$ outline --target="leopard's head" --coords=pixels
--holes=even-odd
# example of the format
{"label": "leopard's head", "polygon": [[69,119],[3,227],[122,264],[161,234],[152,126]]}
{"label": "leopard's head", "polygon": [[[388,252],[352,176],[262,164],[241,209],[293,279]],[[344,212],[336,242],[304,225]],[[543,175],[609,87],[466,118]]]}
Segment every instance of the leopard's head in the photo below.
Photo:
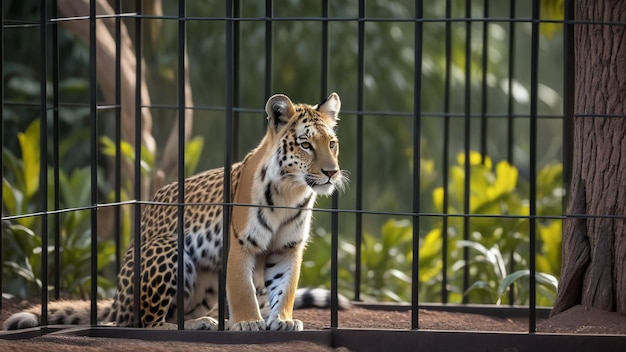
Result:
{"label": "leopard's head", "polygon": [[306,185],[321,195],[330,195],[337,188],[342,190],[347,179],[345,171],[341,170],[338,162],[339,142],[335,132],[341,103],[338,94],[333,93],[326,99],[317,105],[293,104],[287,96],[280,94],[272,96],[265,105],[269,124],[268,129],[276,142],[274,152],[275,160],[280,171],[280,176],[299,185]]}

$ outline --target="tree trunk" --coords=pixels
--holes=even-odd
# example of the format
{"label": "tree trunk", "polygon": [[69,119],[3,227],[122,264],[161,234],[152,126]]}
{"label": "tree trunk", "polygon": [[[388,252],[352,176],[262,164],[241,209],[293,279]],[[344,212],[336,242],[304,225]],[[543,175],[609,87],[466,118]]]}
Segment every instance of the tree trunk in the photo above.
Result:
{"label": "tree trunk", "polygon": [[[574,24],[576,92],[575,90],[573,170],[568,215],[574,215],[565,221],[563,237],[563,259],[561,271],[561,281],[552,314],[556,314],[578,304],[626,315],[626,222],[623,218],[626,214],[626,114],[626,30],[623,24],[626,19],[626,2],[619,0],[582,0],[576,2],[575,15],[577,21],[608,22],[604,24]],[[589,217],[575,217],[585,214]]]}
{"label": "tree trunk", "polygon": [[[121,41],[121,50],[119,54],[121,59],[120,75],[121,81],[121,125],[122,139],[135,146],[135,100],[136,84],[141,84],[141,104],[147,106],[151,105],[150,90],[146,78],[146,66],[144,61],[141,80],[136,83],[136,56],[133,43],[124,22],[122,22],[120,35]],[[159,148],[152,134],[152,115],[150,109],[141,109],[141,143],[149,152],[157,157],[157,169],[151,177],[142,179],[141,195],[143,199],[150,199],[153,193],[165,183],[176,180],[178,163],[178,120],[174,121],[167,141],[160,157]],[[113,17],[108,17],[98,20],[96,27],[96,40],[98,85],[107,103],[115,103],[115,60],[116,56],[115,37],[116,27]],[[185,141],[189,139],[192,133],[193,123],[193,108],[192,90],[190,82],[188,65],[186,63],[184,72],[185,90]],[[58,8],[61,15],[67,17],[88,16],[90,4],[88,0],[75,0],[71,1],[58,1]],[[99,210],[99,234],[105,238],[111,238],[113,232],[112,221],[113,207],[106,207]],[[64,27],[88,43],[89,41],[89,21],[62,21]],[[144,14],[162,16],[161,0],[144,0]],[[96,14],[112,16],[116,13],[106,0],[96,0]],[[135,171],[131,161],[123,160],[122,167],[123,175],[126,180],[133,180]],[[129,182],[128,194],[134,195],[133,183]],[[153,38],[158,38],[160,34],[152,31]],[[185,50],[185,59],[187,62],[187,54]],[[110,177],[113,177],[111,169]]]}

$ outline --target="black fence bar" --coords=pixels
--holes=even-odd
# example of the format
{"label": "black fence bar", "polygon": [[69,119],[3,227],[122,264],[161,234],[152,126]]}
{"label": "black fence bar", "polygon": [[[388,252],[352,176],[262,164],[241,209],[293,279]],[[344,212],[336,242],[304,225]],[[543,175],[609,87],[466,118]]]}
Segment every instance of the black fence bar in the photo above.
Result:
{"label": "black fence bar", "polygon": [[234,52],[233,47],[233,24],[234,20],[233,11],[233,0],[226,0],[225,38],[226,47],[225,54],[225,89],[225,132],[224,179],[223,183],[224,191],[223,220],[222,259],[222,268],[220,272],[219,293],[219,311],[218,330],[224,330],[226,326],[225,321],[227,315],[226,294],[226,265],[228,260],[231,206],[227,204],[231,201],[231,175],[230,171],[233,160],[232,148],[233,134],[233,96],[234,92],[233,81],[234,72],[233,59]]}
{"label": "black fence bar", "polygon": [[[442,160],[442,186],[443,190],[442,209],[443,214],[449,213],[449,185],[450,141],[450,123],[451,77],[452,39],[452,23],[448,20],[445,24],[445,62],[444,85],[444,98],[443,137]],[[442,237],[442,266],[441,303],[448,303],[448,249],[449,244],[448,225],[448,217],[443,216],[441,233]],[[446,0],[446,7],[445,12],[446,19],[451,18],[452,5],[450,0]]]}
{"label": "black fence bar", "polygon": [[[575,73],[574,30],[572,22],[574,21],[574,1],[570,0],[564,0],[564,18],[563,39],[564,43],[563,54],[564,61],[563,70],[563,131],[563,188],[569,190],[570,188],[573,163],[573,124],[575,93]],[[563,209],[567,209],[567,203],[568,197],[563,197]]]}
{"label": "black fence bar", "polygon": [[[338,225],[339,221],[338,212],[334,211],[339,208],[338,201],[338,195],[336,191],[332,196],[331,201],[331,234],[331,291],[330,304],[331,308],[330,323],[330,328],[338,328],[338,262],[339,234]],[[324,101],[328,95],[329,49],[329,24],[328,20],[329,16],[329,0],[321,0],[321,16],[324,20],[322,22],[321,40],[320,97],[320,101]]]}
{"label": "black fence bar", "polygon": [[186,12],[186,0],[179,0],[178,7],[178,77],[177,81],[178,97],[178,191],[177,222],[177,290],[176,301],[178,330],[184,330],[185,311],[184,302],[185,275],[184,258],[184,222],[185,224],[184,212],[185,188],[184,190],[185,170],[185,122],[186,91],[185,84],[186,76],[185,72],[186,68],[185,58],[186,50],[186,24],[185,20]]}
{"label": "black fence bar", "polygon": [[[122,154],[121,149],[122,143],[122,122],[121,120],[122,116],[121,101],[122,97],[121,84],[121,55],[122,7],[122,0],[115,0],[115,30],[115,45],[116,49],[115,53],[115,99],[114,136],[115,146],[114,169],[114,201],[117,203],[121,202],[122,188]],[[119,273],[121,266],[123,251],[122,245],[121,226],[122,221],[121,212],[121,207],[118,206],[114,208],[114,222],[113,236],[115,243],[115,271]]]}
{"label": "black fence bar", "polygon": [[240,0],[233,0],[233,48],[233,78],[232,76],[233,83],[233,137],[232,144],[233,152],[232,150],[233,160],[240,160],[244,157],[239,153],[239,131],[240,115],[238,110],[234,108],[240,105],[239,89],[240,81],[240,25],[241,21],[236,20],[240,18],[241,8]]}
{"label": "black fence bar", "polygon": [[[419,214],[421,207],[420,197],[421,193],[420,189],[421,171],[421,153],[422,93],[422,66],[423,58],[422,54],[423,46],[423,23],[420,21],[423,17],[423,4],[422,0],[415,0],[415,6],[414,45],[414,78],[413,111],[414,115],[412,136],[413,140],[413,167],[412,188],[413,194],[412,201],[413,213]],[[413,216],[412,245],[413,249],[412,262],[411,329],[419,329],[419,269],[420,219],[420,215]]]}
{"label": "black fence bar", "polygon": [[322,101],[327,97],[328,93],[328,72],[329,50],[328,46],[329,26],[328,18],[329,12],[328,5],[328,0],[321,0],[321,30],[321,56],[320,79],[321,77],[320,86],[320,101]]}
{"label": "black fence bar", "polygon": [[[482,51],[481,64],[482,68],[481,77],[481,103],[480,110],[481,108],[480,131],[480,145],[481,163],[484,164],[487,156],[487,135],[488,131],[487,118],[486,116],[488,111],[488,84],[487,79],[488,75],[489,55],[489,22],[486,21],[482,23]],[[483,18],[489,18],[489,0],[483,0]]]}
{"label": "black fence bar", "polygon": [[264,98],[267,99],[272,95],[272,88],[273,58],[272,54],[273,50],[273,0],[265,0],[265,13],[267,20],[265,23],[265,68],[264,91]]}
{"label": "black fence bar", "polygon": [[530,92],[530,132],[529,171],[530,175],[529,196],[529,271],[529,332],[532,333],[536,332],[536,249],[536,219],[532,218],[537,214],[537,140],[538,127],[537,124],[538,96],[539,34],[540,5],[539,0],[533,0],[532,9],[532,17],[531,50],[530,77],[531,81]]}
{"label": "black fence bar", "polygon": [[97,62],[96,39],[96,0],[91,0],[89,4],[89,78],[90,112],[90,168],[91,204],[92,206],[90,210],[91,222],[91,290],[90,294],[91,304],[90,324],[94,326],[97,325],[98,261],[98,219],[97,215],[98,193],[98,179],[97,175],[98,159],[98,138],[97,85]]}
{"label": "black fence bar", "polygon": [[[5,60],[4,51],[4,37],[5,33],[4,28],[5,28],[4,7],[0,5],[0,75],[4,78],[4,58]],[[3,254],[4,250],[4,240],[5,226],[3,218],[0,222],[0,263],[4,263],[4,258]],[[4,150],[4,118],[0,118],[0,145]],[[4,98],[5,94],[4,89],[4,83],[0,87],[0,104],[2,104],[2,109],[4,109]],[[0,275],[0,292],[4,292],[4,275]],[[0,170],[4,170],[4,158],[0,156]],[[0,200],[4,200],[4,187],[0,187]],[[2,299],[0,299],[0,309],[3,309]],[[3,212],[1,216],[4,216]]]}
{"label": "black fence bar", "polygon": [[[472,98],[471,93],[472,76],[471,71],[471,61],[472,53],[471,49],[472,37],[472,22],[471,20],[472,2],[467,0],[465,7],[465,16],[467,20],[465,24],[465,71],[464,104],[464,155],[465,159],[464,164],[464,182],[463,211],[466,215],[471,213],[470,207],[471,165],[470,161],[471,143],[471,102]],[[468,303],[467,291],[470,285],[469,271],[470,267],[469,262],[469,247],[463,247],[463,259],[465,264],[463,267],[463,303]],[[463,240],[469,240],[470,230],[470,217],[463,218]]]}
{"label": "black fence bar", "polygon": [[[141,154],[142,138],[142,83],[142,21],[140,16],[134,18],[135,32],[135,40],[136,70],[135,81],[136,85],[135,90],[135,138],[134,152],[135,156],[134,165],[134,194],[135,200],[142,200]],[[139,203],[134,206],[133,258],[133,286],[135,289],[133,291],[134,307],[141,308],[140,293],[140,288],[141,256],[141,214],[142,208]],[[134,327],[141,327],[140,317],[140,309],[134,309]],[[135,0],[136,14],[141,15],[142,11],[142,0]]]}
{"label": "black fence bar", "polygon": [[[511,94],[513,87],[513,80],[515,69],[515,63],[516,23],[511,21],[509,24],[508,68],[507,97],[507,160],[510,165],[514,165],[514,123],[515,125],[513,106],[513,95]],[[514,254],[513,250],[509,256],[509,272],[514,272],[516,266]],[[511,285],[508,292],[509,304],[513,306],[515,295],[513,285]],[[510,18],[515,18],[516,8],[516,0],[510,0]]]}
{"label": "black fence bar", "polygon": [[[363,149],[364,145],[363,134],[363,127],[364,95],[365,55],[365,17],[366,13],[365,6],[365,0],[359,0],[358,44],[357,83],[357,112],[356,121],[357,125],[356,130],[356,159],[355,182],[354,184],[356,196],[355,203],[355,207],[358,211],[363,209]],[[361,301],[362,257],[363,217],[361,213],[355,213],[355,264],[354,301]]]}
{"label": "black fence bar", "polygon": [[[54,201],[53,208],[58,209],[61,207],[60,202],[60,166],[59,143],[60,138],[59,129],[59,51],[58,28],[58,23],[51,23],[51,37],[52,44],[51,53],[52,75],[52,115],[52,133],[54,142],[52,147],[53,159],[53,183]],[[53,263],[54,271],[53,275],[54,285],[53,295],[56,300],[60,299],[60,274],[61,250],[60,221],[59,214],[54,214],[53,219],[54,253]],[[51,18],[58,18],[57,0],[51,1]]]}
{"label": "black fence bar", "polygon": [[40,0],[40,17],[39,30],[41,55],[40,72],[41,77],[40,86],[40,114],[41,118],[40,123],[40,169],[39,184],[41,197],[40,202],[40,210],[43,214],[41,217],[41,248],[46,250],[42,250],[41,281],[41,325],[47,325],[48,319],[48,251],[48,216],[46,213],[48,209],[47,199],[48,187],[47,160],[47,142],[48,144],[47,125],[48,102],[47,95],[47,81],[48,33],[47,27],[48,23],[48,8],[46,0]]}

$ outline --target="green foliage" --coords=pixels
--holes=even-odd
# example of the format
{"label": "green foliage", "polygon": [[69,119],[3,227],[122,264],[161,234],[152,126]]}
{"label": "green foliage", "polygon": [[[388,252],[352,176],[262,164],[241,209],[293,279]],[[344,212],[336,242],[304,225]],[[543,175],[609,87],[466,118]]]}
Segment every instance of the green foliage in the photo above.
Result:
{"label": "green foliage", "polygon": [[[41,288],[41,270],[42,250],[48,250],[49,268],[53,268],[54,243],[50,239],[48,248],[42,248],[40,216],[17,217],[5,224],[3,236],[3,288],[5,294],[21,297],[37,295]],[[24,132],[19,134],[21,159],[5,148],[3,149],[4,163],[7,169],[3,174],[3,210],[9,215],[36,213],[41,203],[39,181],[40,164],[39,147],[39,120],[34,120]],[[74,210],[55,215],[48,215],[49,220],[58,216],[59,226],[60,270],[60,286],[64,297],[88,297],[91,277],[91,236],[89,211]],[[59,170],[59,197],[62,208],[80,207],[88,204],[91,196],[90,169],[86,167],[81,169],[75,169],[69,174]],[[112,241],[100,240],[98,244],[98,271],[103,270],[112,263],[114,256],[114,247]],[[48,204],[52,203],[54,189],[53,169],[48,169]],[[105,291],[113,288],[113,283],[102,277],[98,277],[100,294],[104,295]],[[47,233],[52,239],[52,227]]]}
{"label": "green foliage", "polygon": [[[198,165],[204,143],[204,138],[201,136],[195,136],[185,143],[185,161],[184,159],[185,178],[194,174]],[[146,175],[153,175],[157,168],[156,165],[156,156],[149,152],[146,148],[142,146],[141,151],[141,159],[140,164],[142,173]],[[135,160],[135,151],[133,146],[127,141],[120,141],[120,149],[123,159],[133,163]],[[116,154],[116,145],[114,141],[108,137],[104,136],[101,137],[102,151],[103,154],[114,158]]]}
{"label": "green foliage", "polygon": [[[257,143],[264,131],[263,103],[272,92],[285,92],[296,101],[316,102],[322,75],[328,76],[328,90],[340,92],[344,114],[338,131],[342,144],[342,169],[355,170],[356,111],[358,72],[357,21],[329,21],[328,72],[321,72],[321,21],[284,20],[272,22],[274,46],[271,73],[264,68],[266,22],[244,20],[266,16],[263,2],[242,2],[240,27],[237,95],[238,151],[245,152]],[[414,24],[415,2],[372,0],[366,2],[366,17],[390,20],[365,22],[364,124],[363,203],[367,210],[404,211],[411,208],[412,166],[405,161],[412,152],[412,119],[406,116],[414,111]],[[468,61],[471,75],[471,114],[481,113],[480,97],[487,96],[485,111],[495,116],[509,114],[508,97],[513,96],[511,112],[524,115],[528,110],[529,74],[530,6],[516,6],[515,67],[507,67],[512,22],[470,22],[472,34],[471,55],[466,57],[466,21],[450,21],[451,39],[450,114],[462,114],[465,110],[465,68]],[[28,26],[6,30],[4,63],[5,101],[17,103],[3,105],[4,135],[3,203],[7,214],[25,214],[37,211],[38,170],[33,158],[18,155],[39,152],[38,144],[24,145],[17,132],[25,131],[30,122],[41,117],[30,105],[39,102],[40,81],[48,79],[40,74],[41,45],[22,45],[39,41],[37,28]],[[187,22],[187,50],[193,100],[206,108],[194,110],[194,132],[206,139],[186,145],[185,173],[223,165],[224,119],[219,107],[224,105],[226,73],[224,23],[217,20]],[[85,129],[89,115],[88,46],[64,27],[59,25],[59,95],[64,104],[59,110],[63,174],[67,182],[62,201],[64,207],[89,204],[84,192],[89,172],[83,167],[89,159],[88,134]],[[441,183],[442,118],[444,103],[446,57],[442,43],[445,33],[445,2],[431,2],[424,7],[422,71],[421,180],[420,200],[423,212],[441,212],[442,192],[436,188]],[[385,216],[364,216],[363,270],[363,290],[376,299],[409,300],[408,281],[412,224]],[[148,82],[155,140],[164,141],[170,133],[172,111],[158,107],[177,103],[177,26],[174,20],[147,19],[144,35],[144,72]],[[528,215],[528,182],[519,178],[525,172],[500,161],[496,166],[472,162],[470,211],[475,214]],[[441,292],[442,255],[457,266],[464,247],[457,245],[463,232],[463,220],[452,216],[445,230],[437,217],[420,218],[419,288],[421,301],[439,300]],[[470,240],[490,250],[498,249],[504,262],[515,261],[514,273],[526,269],[528,253],[528,220],[521,218],[498,219],[487,217],[470,219]],[[539,149],[547,151],[540,156],[537,194],[539,215],[557,215],[561,213],[560,165],[551,163],[560,158],[561,122],[540,122]],[[560,24],[541,23],[539,89],[553,94],[539,94],[538,114],[560,115],[562,85]],[[560,220],[537,220],[538,244],[537,271],[558,274],[560,259]],[[309,247],[303,271],[303,282],[328,283],[321,273],[328,273],[329,237],[316,237]],[[354,265],[353,225],[349,221],[341,221],[340,286],[349,291]],[[502,278],[476,258],[481,252],[471,249],[472,280],[489,282],[490,294],[477,289],[467,293],[473,302],[491,301],[499,295],[492,290]],[[5,19],[27,22],[39,19],[38,0],[9,0],[2,3]],[[488,119],[487,151],[496,160],[504,159],[507,152],[503,119]],[[451,171],[449,214],[463,214],[463,163],[457,160]],[[290,1],[275,7],[274,16],[318,17],[322,10],[318,2]],[[513,164],[527,165],[528,131],[525,118],[517,118],[513,133]],[[189,2],[186,9],[190,17],[223,17],[224,1]],[[23,234],[26,228],[34,234],[40,233],[36,216],[13,219],[11,225],[30,248],[36,248],[38,236]],[[60,215],[65,231],[74,231],[76,244],[87,232],[88,216],[72,212]],[[335,18],[355,18],[358,14],[358,2],[329,2],[329,16]],[[463,150],[465,126],[453,117],[450,127],[450,151]],[[562,0],[542,1],[541,19],[562,19]],[[460,301],[463,295],[458,273],[448,269],[450,301]],[[510,2],[491,2],[489,11],[495,19],[508,17]],[[144,176],[154,173],[156,156],[143,152],[141,165]],[[99,130],[105,135],[111,130],[110,111],[98,111]],[[452,16],[463,19],[466,1],[452,0]],[[352,208],[357,194],[350,188],[342,196],[341,207]],[[484,1],[472,0],[472,18],[482,18]],[[484,68],[481,34],[487,28],[489,46]],[[36,257],[18,260],[19,268],[37,267]],[[163,2],[164,15],[176,14],[177,2]],[[134,161],[134,151],[124,142],[121,149],[125,160]],[[114,155],[113,145],[102,137],[103,154]],[[130,219],[123,215],[122,235],[128,237]],[[449,241],[448,253],[442,253],[441,244],[444,234]],[[262,88],[268,72],[272,83],[269,93]],[[487,72],[487,91],[482,91],[481,73]],[[317,226],[325,226],[326,214],[317,216]],[[514,92],[508,92],[508,82],[512,77]],[[479,139],[472,136],[471,145],[476,148]],[[112,200],[110,187],[102,191]],[[379,286],[368,289],[369,280]],[[488,273],[481,276],[477,266]],[[36,286],[36,272],[31,282]]]}
{"label": "green foliage", "polygon": [[[478,153],[470,152],[470,214],[489,216],[471,217],[469,224],[469,240],[462,240],[464,218],[452,216],[448,218],[447,239],[447,253],[443,253],[441,221],[419,238],[420,250],[418,262],[419,296],[422,302],[440,301],[443,287],[442,279],[443,255],[447,256],[449,265],[447,287],[450,302],[460,302],[465,295],[471,303],[503,303],[528,304],[528,247],[529,215],[527,184],[519,180],[519,171],[503,160],[494,167],[490,157],[482,158]],[[409,220],[389,220],[381,228],[379,235],[363,234],[361,269],[363,273],[361,291],[367,299],[382,301],[409,301],[411,296],[411,273],[413,228]],[[557,164],[544,167],[537,176],[537,215],[548,216],[536,222],[539,245],[536,249],[538,305],[550,306],[554,300],[560,267],[561,245],[561,221],[548,217],[560,214],[562,165]],[[303,285],[328,286],[330,264],[327,259],[330,253],[329,236],[314,239],[306,252],[301,281]],[[463,214],[463,193],[465,163],[464,154],[460,154],[450,173],[448,214]],[[340,288],[344,294],[350,295],[355,249],[353,244],[341,240],[339,259]],[[443,188],[436,188],[432,191],[435,206],[442,212]],[[465,266],[469,267],[470,287],[464,291],[462,273]],[[508,291],[513,289],[515,302],[509,302]],[[468,249],[469,256],[467,262],[463,257],[464,248]]]}

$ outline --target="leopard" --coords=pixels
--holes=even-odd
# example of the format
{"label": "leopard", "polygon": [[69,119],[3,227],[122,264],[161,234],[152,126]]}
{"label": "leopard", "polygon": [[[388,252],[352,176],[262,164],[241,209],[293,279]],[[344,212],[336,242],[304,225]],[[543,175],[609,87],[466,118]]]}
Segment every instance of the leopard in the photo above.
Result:
{"label": "leopard", "polygon": [[[97,324],[160,329],[177,329],[178,309],[183,309],[184,329],[215,330],[219,327],[216,317],[219,305],[219,276],[225,268],[225,286],[228,310],[227,329],[234,331],[303,330],[303,322],[293,318],[294,306],[306,299],[301,288],[297,290],[304,250],[309,240],[313,209],[318,195],[329,196],[337,190],[343,190],[348,180],[347,171],[340,169],[338,160],[339,146],[336,130],[341,104],[339,94],[333,93],[317,105],[294,103],[284,93],[270,96],[265,105],[267,125],[265,134],[256,148],[252,149],[243,159],[230,167],[230,192],[232,201],[229,226],[224,226],[224,167],[203,171],[184,180],[183,225],[183,307],[177,307],[179,185],[176,181],[160,188],[143,208],[140,224],[140,239],[139,306],[135,307],[134,243],[130,243],[120,266],[115,294],[112,299],[97,301]],[[59,301],[48,302],[48,324],[90,324],[90,300]],[[41,306],[35,306],[28,310],[14,314],[3,323],[6,330],[34,327],[41,323]],[[224,236],[229,236],[227,262],[223,263]],[[140,321],[135,322],[135,308]]]}

